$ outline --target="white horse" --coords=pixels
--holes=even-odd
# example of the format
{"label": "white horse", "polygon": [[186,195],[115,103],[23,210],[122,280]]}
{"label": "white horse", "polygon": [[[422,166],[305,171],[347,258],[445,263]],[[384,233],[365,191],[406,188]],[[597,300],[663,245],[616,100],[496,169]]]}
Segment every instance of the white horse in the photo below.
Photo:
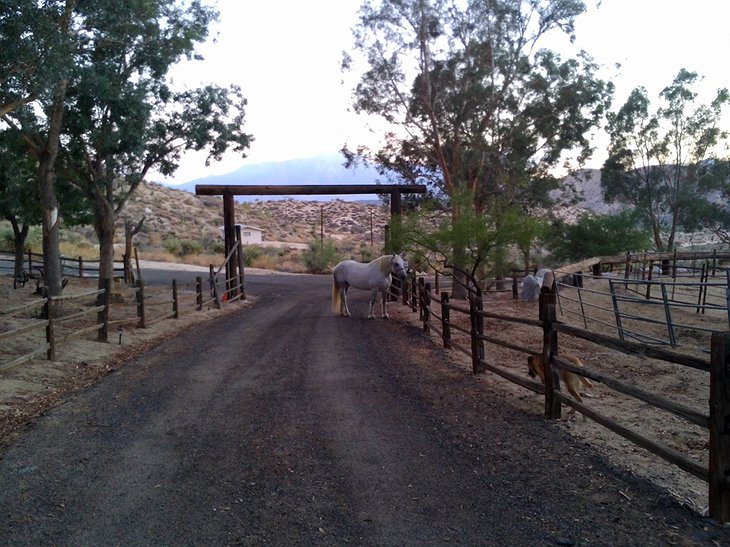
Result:
{"label": "white horse", "polygon": [[408,264],[401,256],[394,254],[381,256],[368,263],[360,263],[353,260],[346,260],[339,263],[334,267],[333,272],[332,304],[334,313],[348,317],[351,316],[347,303],[347,292],[350,287],[361,289],[371,290],[371,295],[369,306],[368,318],[375,318],[374,307],[378,291],[382,293],[382,318],[388,318],[386,307],[388,290],[394,275],[404,281],[407,276]]}

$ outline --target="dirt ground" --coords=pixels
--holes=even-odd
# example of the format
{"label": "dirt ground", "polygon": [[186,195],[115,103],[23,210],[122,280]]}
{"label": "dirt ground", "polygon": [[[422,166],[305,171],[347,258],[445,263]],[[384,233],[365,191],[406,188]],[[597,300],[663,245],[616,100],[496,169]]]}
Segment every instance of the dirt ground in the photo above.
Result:
{"label": "dirt ground", "polygon": [[[156,321],[144,329],[136,328],[134,323],[110,328],[109,341],[105,343],[96,341],[96,332],[69,339],[58,346],[56,361],[47,361],[43,353],[39,358],[4,369],[0,368],[0,448],[7,444],[32,419],[60,402],[74,392],[94,384],[115,369],[165,340],[210,319],[239,310],[253,302],[253,297],[244,302],[234,302],[218,310],[211,303],[201,311],[195,310],[193,287],[180,287],[180,294],[183,300],[180,318]],[[35,322],[40,309],[36,307],[7,315],[6,311],[40,299],[35,293],[35,285],[32,281],[21,288],[13,289],[11,276],[1,276],[0,282],[0,333]],[[6,362],[42,347],[45,341],[45,330],[41,328],[0,342],[0,362]],[[134,292],[117,284],[112,293],[111,321],[136,317],[136,302]],[[170,311],[171,294],[170,288],[146,287],[146,296],[159,302],[148,307],[148,314],[153,319]],[[72,278],[63,295],[86,293],[96,289],[97,280]],[[66,305],[68,314],[94,304],[92,297]],[[83,327],[89,319],[79,319],[58,329],[55,335]]]}
{"label": "dirt ground", "polygon": [[[703,413],[709,415],[709,373],[652,359],[629,356],[583,340],[561,336],[559,340],[559,351],[579,356],[589,370],[619,379]],[[600,425],[563,406],[563,417],[558,425],[596,448],[615,464],[653,481],[700,514],[707,515],[708,495],[707,483],[637,446]],[[708,465],[709,432],[703,428],[593,382],[593,388],[583,390],[585,405],[624,426],[677,451],[704,466]],[[544,397],[508,381],[488,371],[479,377],[486,390],[510,394],[519,408],[540,416],[544,410]],[[539,351],[542,346],[542,329],[500,320],[486,319],[485,334]],[[538,302],[515,301],[509,292],[486,295],[485,310],[514,317],[538,318]],[[527,355],[492,343],[485,343],[486,360],[513,373],[527,375]],[[717,330],[727,330],[727,314],[721,312],[698,314],[692,308],[672,310],[674,321],[690,327],[694,325]],[[709,360],[710,334],[691,328],[680,329],[679,347],[667,349]],[[570,311],[579,309],[575,289],[563,289],[562,314],[558,311],[558,320],[584,328],[583,318]],[[581,293],[585,302],[605,307],[605,296],[598,294],[606,282],[586,281],[585,288],[595,290],[597,294]],[[666,328],[662,325],[633,322],[634,331],[661,337]],[[471,374],[471,358],[458,349],[451,349],[454,362],[461,363],[465,374]],[[626,311],[660,319],[664,308],[639,305],[642,310],[630,310],[627,304]],[[468,335],[452,330],[452,340],[468,352],[470,345]],[[418,314],[398,306],[397,318],[418,324]],[[615,336],[617,330],[589,321],[587,325],[595,331]],[[468,330],[468,317],[452,312],[451,321]],[[595,307],[587,312],[608,321],[613,316]],[[441,334],[432,331],[430,336],[435,344],[441,344]]]}
{"label": "dirt ground", "polygon": [[[209,319],[238,310],[247,303],[236,303],[218,310],[210,306],[202,312],[194,311],[191,303],[180,319],[167,319],[142,330],[128,326],[120,333],[112,328],[108,344],[95,341],[95,333],[67,342],[59,348],[57,362],[38,359],[0,371],[0,447],[8,443],[32,419],[62,401],[64,397],[97,382],[110,372],[164,340]],[[649,359],[633,358],[583,341],[561,337],[560,350],[579,355],[590,369],[625,380],[702,412],[708,413],[709,374]],[[613,463],[652,480],[699,513],[707,515],[707,484],[653,455],[595,423],[567,413],[559,425],[606,455]],[[585,401],[588,406],[626,426],[679,451],[704,465],[708,462],[708,435],[706,431],[672,415],[631,400],[597,384],[587,395]],[[479,377],[486,390],[510,395],[516,406],[539,417],[543,411],[543,397],[494,375],[487,373]],[[491,335],[537,350],[541,349],[542,333],[538,328],[489,319],[484,329]],[[512,316],[537,318],[537,303],[512,300],[509,292],[497,297],[488,296],[484,309]],[[486,360],[518,374],[527,374],[526,355],[495,344],[486,344]],[[0,313],[34,297],[32,285],[14,291],[10,277],[1,277],[0,282]],[[29,350],[22,344],[38,344],[43,331],[35,335],[23,335],[21,345],[0,341],[1,361]],[[117,310],[112,317],[127,314],[134,317],[134,295],[118,288],[115,292]],[[703,334],[696,333],[677,350],[707,357],[698,347],[707,343]],[[394,319],[418,324],[418,314],[392,303],[389,308]],[[693,321],[723,329],[723,319],[689,313],[681,321],[689,325]],[[0,333],[33,319],[29,313],[24,317],[0,315]],[[95,280],[73,280],[66,293],[83,292],[95,289]],[[466,374],[471,374],[471,360],[461,351],[454,349],[449,352]],[[452,338],[465,349],[469,348],[468,337],[455,331]],[[582,326],[573,316],[563,315],[560,320]],[[467,319],[453,315],[451,320],[466,327]],[[441,343],[437,335],[432,333],[433,344]],[[183,289],[183,294],[190,297],[190,289]]]}

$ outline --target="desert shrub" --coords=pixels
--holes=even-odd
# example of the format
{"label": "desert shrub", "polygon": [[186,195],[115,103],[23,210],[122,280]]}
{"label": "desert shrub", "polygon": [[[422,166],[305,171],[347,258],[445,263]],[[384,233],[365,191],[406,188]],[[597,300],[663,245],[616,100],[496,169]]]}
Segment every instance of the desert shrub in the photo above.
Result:
{"label": "desert shrub", "polygon": [[181,242],[179,238],[174,237],[170,237],[163,241],[163,248],[170,254],[179,256],[181,249]]}
{"label": "desert shrub", "polygon": [[360,260],[363,262],[369,262],[374,259],[373,254],[373,249],[364,245],[360,247]]}
{"label": "desert shrub", "polygon": [[278,262],[277,257],[267,254],[260,254],[251,264],[251,266],[257,268],[273,270],[278,270]]}
{"label": "desert shrub", "polygon": [[199,254],[203,249],[203,245],[200,241],[188,240],[181,240],[181,256],[187,256],[195,254]]}
{"label": "desert shrub", "polygon": [[245,265],[253,265],[256,260],[263,254],[261,248],[257,246],[249,245],[244,245],[243,248],[243,257]]}
{"label": "desert shrub", "polygon": [[309,248],[301,255],[308,272],[313,273],[326,273],[330,267],[339,262],[341,258],[331,241],[327,241],[324,245],[317,242],[310,242]]}
{"label": "desert shrub", "polygon": [[175,237],[169,237],[163,243],[164,249],[169,253],[181,257],[188,256],[200,253],[203,249],[203,244],[197,241],[186,239],[182,239]]}

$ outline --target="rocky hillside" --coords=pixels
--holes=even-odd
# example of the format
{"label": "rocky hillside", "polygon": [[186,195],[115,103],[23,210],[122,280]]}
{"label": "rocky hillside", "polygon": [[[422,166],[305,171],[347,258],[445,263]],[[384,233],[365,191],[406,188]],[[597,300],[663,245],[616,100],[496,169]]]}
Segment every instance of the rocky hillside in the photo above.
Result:
{"label": "rocky hillside", "polygon": [[[259,201],[236,204],[236,221],[241,224],[250,225],[264,229],[264,240],[268,242],[306,243],[319,238],[322,222],[325,238],[332,239],[341,252],[350,252],[370,243],[372,221],[374,245],[383,245],[383,226],[388,222],[389,212],[386,206],[339,200],[324,202],[291,200]],[[221,197],[197,196],[188,192],[153,183],[143,183],[127,204],[120,220],[118,236],[123,239],[123,219],[128,218],[135,222],[145,216],[144,229],[136,236],[135,241],[140,249],[161,246],[167,238],[199,241],[208,249],[221,239],[223,220],[223,201]]]}

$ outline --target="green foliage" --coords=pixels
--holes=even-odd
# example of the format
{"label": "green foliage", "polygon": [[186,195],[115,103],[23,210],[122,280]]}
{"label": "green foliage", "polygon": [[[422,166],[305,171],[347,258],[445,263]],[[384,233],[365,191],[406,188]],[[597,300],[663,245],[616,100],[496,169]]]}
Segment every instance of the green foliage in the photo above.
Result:
{"label": "green foliage", "polygon": [[[24,244],[25,249],[29,248],[35,252],[42,252],[42,229],[38,226],[31,226],[25,239]],[[11,227],[7,226],[3,226],[0,230],[0,249],[9,252],[14,252],[16,241],[15,235]]]}
{"label": "green foliage", "polygon": [[504,265],[496,260],[497,251],[513,241],[520,228],[520,215],[514,210],[504,212],[498,219],[491,215],[479,212],[475,208],[472,194],[467,191],[460,191],[451,202],[452,215],[438,210],[422,211],[409,215],[403,222],[400,237],[404,244],[403,249],[407,251],[415,264],[440,269],[453,268],[471,278],[472,282],[476,282],[477,274],[486,267],[493,269]]}
{"label": "green foliage", "polygon": [[171,254],[182,257],[198,254],[205,248],[201,242],[187,239],[182,239],[175,237],[171,237],[166,239],[163,243],[165,250]]}
{"label": "green foliage", "polygon": [[[180,60],[198,58],[194,47],[207,39],[209,25],[217,16],[216,10],[198,1],[139,0],[131,3],[108,0],[88,2],[53,0],[46,2],[10,0],[13,6],[1,23],[28,44],[8,50],[0,49],[0,81],[17,86],[14,97],[29,93],[37,97],[38,107],[16,106],[8,114],[9,123],[23,131],[24,139],[47,164],[38,168],[39,182],[48,189],[53,179],[44,173],[56,173],[56,193],[72,196],[94,212],[94,226],[101,248],[100,277],[111,277],[115,220],[125,203],[151,168],[167,176],[175,171],[184,150],[207,151],[208,161],[217,160],[229,149],[243,153],[248,147],[252,137],[243,132],[245,98],[238,87],[221,88],[213,85],[175,92],[167,85],[168,70]],[[29,77],[6,80],[6,76],[27,63],[51,79]],[[70,215],[75,209],[60,207],[66,222],[74,221]],[[45,150],[54,150],[61,143],[57,164]],[[39,70],[54,56],[53,71]],[[3,85],[0,102],[12,99]],[[58,48],[39,47],[51,40]],[[0,33],[0,45],[7,45],[7,37]],[[48,209],[54,207],[53,199],[46,197]],[[189,244],[181,252],[197,252]],[[48,143],[38,136],[48,134]]]}
{"label": "green foliage", "polygon": [[698,192],[688,197],[685,213],[682,217],[682,224],[685,229],[706,229],[711,231],[725,244],[730,245],[730,159],[723,160],[713,160],[705,162],[698,168]]}
{"label": "green foliage", "polygon": [[[441,0],[385,0],[362,3],[360,24],[356,27],[354,53],[369,65],[354,91],[355,110],[382,117],[387,123],[400,129],[387,133],[384,147],[375,153],[358,150],[400,181],[428,183],[434,195],[446,199],[469,187],[476,210],[496,214],[518,207],[524,210],[549,201],[548,193],[557,182],[549,170],[568,159],[581,163],[591,154],[589,131],[599,125],[613,92],[613,85],[597,78],[598,66],[583,52],[567,60],[541,46],[547,34],[558,32],[572,33],[575,18],[586,9],[580,0],[501,0],[452,3]],[[346,57],[343,67],[363,66]],[[540,19],[540,25],[526,25],[526,21]]]}
{"label": "green foliage", "polygon": [[727,139],[727,132],[719,127],[723,111],[730,103],[730,95],[727,89],[720,89],[709,105],[698,104],[698,95],[693,89],[698,81],[698,74],[681,69],[671,84],[660,93],[661,106],[653,111],[645,88],[640,87],[634,90],[624,105],[617,112],[608,114],[608,131],[610,138],[609,156],[603,166],[601,183],[606,201],[624,203],[636,209],[653,231],[654,244],[658,250],[671,250],[674,246],[675,234],[680,223],[690,226],[706,222],[713,214],[714,192],[722,190],[722,176],[713,184],[702,184],[702,178],[713,170],[707,168],[718,163],[714,153],[718,144]]}
{"label": "green foliage", "polygon": [[27,146],[22,140],[22,134],[18,131],[11,128],[0,131],[0,156],[2,160],[2,167],[0,171],[0,217],[10,221],[16,221],[19,225],[28,224],[40,224],[41,220],[40,198],[35,178],[37,163],[35,159],[27,153]]}
{"label": "green foliage", "polygon": [[310,242],[309,248],[301,255],[308,272],[318,274],[325,273],[334,265],[342,259],[336,250],[332,241],[328,240],[324,245],[317,241]]}
{"label": "green foliage", "polygon": [[[257,259],[262,255],[262,251],[261,247],[252,245],[246,245],[242,247],[244,264],[246,265],[250,265]],[[221,252],[224,250],[222,248]]]}
{"label": "green foliage", "polygon": [[651,247],[651,233],[641,224],[641,213],[629,210],[625,210],[620,213],[613,215],[602,215],[586,214],[581,216],[576,224],[570,225],[562,222],[553,227],[547,238],[546,244],[550,251],[554,261],[558,263],[568,263],[598,256],[611,256],[620,254],[626,251],[642,251]]}

